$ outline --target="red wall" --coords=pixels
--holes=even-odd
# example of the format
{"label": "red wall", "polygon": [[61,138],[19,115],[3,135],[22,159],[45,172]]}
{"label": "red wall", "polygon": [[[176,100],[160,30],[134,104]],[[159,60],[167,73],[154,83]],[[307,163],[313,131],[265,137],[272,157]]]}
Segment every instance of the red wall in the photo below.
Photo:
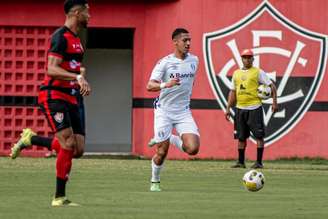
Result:
{"label": "red wall", "polygon": [[[217,97],[211,87],[204,57],[203,34],[224,29],[240,21],[263,2],[259,0],[240,0],[228,1],[206,0],[181,0],[179,1],[157,1],[150,3],[135,1],[91,1],[91,27],[124,27],[135,28],[133,67],[133,98],[150,98],[157,95],[144,90],[152,69],[157,60],[173,51],[170,35],[173,29],[179,26],[187,28],[192,36],[192,52],[200,57],[200,63],[193,94],[192,99],[203,99],[216,101]],[[281,157],[328,157],[328,142],[324,132],[328,127],[327,105],[328,99],[328,92],[327,75],[324,75],[318,91],[314,96],[313,102],[325,105],[319,109],[308,108],[295,125],[287,132],[267,147],[265,154],[265,159],[273,159]],[[233,125],[225,120],[223,111],[218,107],[218,109],[194,109],[193,114],[200,130],[201,138],[201,149],[198,158],[236,158],[236,141],[232,139]],[[61,1],[46,2],[41,1],[37,3],[21,1],[13,1],[9,3],[0,3],[0,26],[61,26],[64,20]],[[317,42],[310,43],[305,37],[291,31],[277,22],[273,22],[269,15],[264,15],[261,19],[242,29],[233,34],[229,39],[237,38],[240,49],[252,46],[251,30],[282,30],[283,40],[265,39],[261,42],[267,46],[273,45],[293,52],[297,39],[308,43],[302,55],[308,60],[309,71],[299,71],[294,74],[300,77],[313,77],[319,58],[312,59],[319,56],[320,47]],[[328,2],[324,0],[308,0],[290,1],[271,0],[270,4],[278,12],[298,26],[321,34],[328,35],[327,16]],[[146,146],[149,139],[153,134],[153,110],[148,108],[134,108],[133,113],[133,153],[149,157],[153,155],[154,151]],[[264,56],[261,67],[268,71],[279,70],[276,75],[283,77],[282,71],[287,67],[289,60],[277,58],[273,63],[270,56]],[[231,57],[230,51],[223,47],[226,41],[222,40],[222,42],[214,43],[212,48],[222,49],[223,53],[213,53],[215,70],[219,71],[224,63]],[[189,158],[172,147],[169,154],[169,158]],[[253,160],[256,156],[256,148],[250,140],[247,157]],[[298,105],[288,105],[285,109],[298,107]],[[301,68],[295,66],[295,71]]]}

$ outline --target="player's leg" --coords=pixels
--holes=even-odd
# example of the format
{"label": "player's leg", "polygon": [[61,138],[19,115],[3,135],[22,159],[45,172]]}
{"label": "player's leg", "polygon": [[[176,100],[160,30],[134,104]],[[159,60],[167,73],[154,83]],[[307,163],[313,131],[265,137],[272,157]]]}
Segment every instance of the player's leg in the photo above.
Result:
{"label": "player's leg", "polygon": [[70,105],[70,111],[69,109],[70,114],[71,124],[76,141],[76,144],[74,150],[74,158],[79,158],[83,156],[85,147],[85,134],[84,107],[82,103],[81,102],[78,106],[74,105]]}
{"label": "player's leg", "polygon": [[69,127],[56,132],[56,138],[58,139],[60,146],[59,152],[57,156],[56,167],[56,190],[55,197],[52,201],[52,207],[69,206],[77,206],[79,204],[73,203],[66,198],[66,185],[68,181],[70,172],[71,171],[74,149],[76,146],[76,139],[73,132],[73,128]]}
{"label": "player's leg", "polygon": [[160,176],[161,170],[162,170],[164,165],[164,161],[167,155],[169,147],[169,140],[166,140],[162,142],[157,144],[156,152],[152,159],[152,165],[151,163],[152,168],[152,172],[151,183],[150,191],[156,192],[161,191],[160,186]]}
{"label": "player's leg", "polygon": [[245,161],[245,152],[247,144],[246,140],[249,137],[250,133],[247,123],[248,111],[239,109],[238,108],[235,110],[234,125],[234,138],[239,140],[238,141],[238,161],[232,166],[230,167],[235,168],[246,168]]}
{"label": "player's leg", "polygon": [[44,103],[44,112],[50,125],[52,129],[55,133],[55,137],[52,142],[53,148],[57,150],[58,153],[56,163],[56,190],[55,197],[52,202],[52,206],[76,206],[76,204],[70,202],[66,197],[66,185],[71,168],[72,164],[73,152],[74,147],[75,149],[76,142],[72,127],[71,126],[71,122],[69,108],[69,103],[59,100],[49,100]]}
{"label": "player's leg", "polygon": [[[52,100],[54,101],[50,101],[44,102],[39,104],[41,110],[45,115],[48,122],[51,126],[52,130],[56,130],[57,129],[56,125],[60,125],[59,123],[57,124],[57,121],[53,119],[52,115],[56,115],[59,117],[56,117],[59,122],[61,118],[60,114],[61,115],[60,113],[65,111],[61,105],[62,105],[60,101]],[[45,137],[37,135],[35,135],[31,137],[31,141],[32,145],[34,145],[47,148],[50,151],[54,151],[58,154],[60,147],[59,141],[58,140],[55,136],[53,137]],[[56,113],[59,112],[59,114]]]}
{"label": "player's leg", "polygon": [[76,144],[75,137],[73,133],[73,131],[71,127],[60,130],[56,134],[56,136],[58,140],[60,145],[60,149],[57,158],[56,164],[57,186],[55,198],[62,197],[66,196],[65,191],[65,187],[70,171],[72,163],[73,154],[74,148]]}
{"label": "player's leg", "polygon": [[196,124],[192,116],[191,111],[188,110],[179,114],[174,115],[174,121],[175,127],[177,131],[181,137],[173,135],[171,135],[170,140],[170,142],[176,146],[179,149],[184,152],[185,152],[190,155],[195,155],[198,153],[200,144],[200,136],[197,125]]}
{"label": "player's leg", "polygon": [[262,106],[258,108],[250,111],[249,119],[248,121],[251,131],[257,142],[257,159],[255,163],[253,164],[251,168],[257,169],[258,168],[263,168],[263,164],[262,160],[264,151],[264,141],[263,139],[265,135],[265,129],[263,115],[263,111]]}
{"label": "player's leg", "polygon": [[199,135],[191,133],[185,133],[181,135],[181,138],[183,143],[182,147],[185,152],[190,155],[195,155],[199,152],[200,140]]}
{"label": "player's leg", "polygon": [[[25,128],[20,135],[21,136],[19,140],[15,143],[11,149],[10,157],[13,159],[17,158],[22,150],[31,146],[34,145],[47,148],[50,151],[54,150],[57,154],[60,147],[58,141],[59,140],[55,138],[51,138],[38,135],[30,128]],[[41,109],[46,116],[47,120],[54,130],[57,128],[54,126],[54,122],[50,122],[49,120],[51,116],[50,114],[49,107],[49,103],[41,103],[40,106]],[[50,103],[51,107],[57,104]]]}
{"label": "player's leg", "polygon": [[256,169],[262,168],[264,167],[263,164],[262,160],[263,156],[264,148],[264,142],[263,138],[261,139],[256,139],[257,143],[257,159],[255,163],[251,166],[251,168]]}
{"label": "player's leg", "polygon": [[167,155],[169,147],[169,138],[171,134],[173,126],[166,112],[160,109],[156,109],[154,113],[154,141],[159,143],[157,143],[157,145],[156,152],[151,161],[152,171],[151,184],[150,191],[161,191],[160,186],[159,188],[160,178],[160,173],[163,167],[164,161]]}
{"label": "player's leg", "polygon": [[235,168],[246,168],[245,161],[245,151],[247,144],[246,145],[246,140],[238,140],[238,160],[235,164],[230,167]]}
{"label": "player's leg", "polygon": [[85,138],[84,136],[79,134],[75,134],[76,143],[76,147],[74,149],[74,158],[79,158],[83,156],[85,147]]}

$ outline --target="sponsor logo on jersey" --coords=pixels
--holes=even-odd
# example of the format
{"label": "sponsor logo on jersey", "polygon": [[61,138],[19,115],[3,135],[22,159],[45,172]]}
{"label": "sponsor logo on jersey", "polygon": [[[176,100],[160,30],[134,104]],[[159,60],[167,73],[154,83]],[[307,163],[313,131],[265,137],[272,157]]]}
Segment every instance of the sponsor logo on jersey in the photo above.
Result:
{"label": "sponsor logo on jersey", "polygon": [[170,78],[193,78],[194,76],[194,74],[192,73],[182,73],[184,74],[178,73],[171,73],[170,76]]}
{"label": "sponsor logo on jersey", "polygon": [[81,43],[80,42],[78,43],[73,43],[72,46],[75,50],[77,52],[83,52],[83,47]]}
{"label": "sponsor logo on jersey", "polygon": [[195,71],[196,67],[195,64],[191,63],[190,68],[191,66],[192,71]]}
{"label": "sponsor logo on jersey", "polygon": [[283,15],[267,1],[264,1],[248,15],[236,23],[228,27],[204,34],[203,39],[203,47],[204,57],[207,75],[213,92],[221,108],[225,111],[229,91],[232,85],[232,73],[237,69],[242,68],[242,61],[239,53],[244,49],[251,48],[254,54],[254,66],[258,67],[264,70],[275,84],[277,89],[279,112],[273,114],[271,107],[272,99],[263,101],[264,113],[264,121],[266,128],[266,135],[265,140],[267,146],[278,140],[291,131],[302,119],[309,109],[317,94],[324,77],[327,59],[327,36],[307,29],[292,21]]}
{"label": "sponsor logo on jersey", "polygon": [[80,67],[80,63],[73,59],[73,61],[72,59],[69,63],[69,65],[71,69],[75,69],[79,67]]}

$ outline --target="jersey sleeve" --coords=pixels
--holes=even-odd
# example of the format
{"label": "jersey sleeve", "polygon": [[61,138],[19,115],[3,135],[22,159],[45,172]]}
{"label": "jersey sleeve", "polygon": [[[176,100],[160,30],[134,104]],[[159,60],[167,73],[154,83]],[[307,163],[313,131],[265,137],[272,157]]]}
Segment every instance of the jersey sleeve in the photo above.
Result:
{"label": "jersey sleeve", "polygon": [[57,56],[61,58],[63,58],[64,55],[67,47],[67,41],[63,35],[58,33],[56,35],[55,33],[51,39],[50,48],[48,54],[49,55],[53,55]]}
{"label": "jersey sleeve", "polygon": [[151,74],[150,80],[162,81],[163,76],[165,71],[165,62],[162,58],[155,66]]}
{"label": "jersey sleeve", "polygon": [[272,85],[272,82],[266,73],[262,70],[260,70],[259,77],[258,79],[260,84],[263,84],[269,86],[271,83]]}

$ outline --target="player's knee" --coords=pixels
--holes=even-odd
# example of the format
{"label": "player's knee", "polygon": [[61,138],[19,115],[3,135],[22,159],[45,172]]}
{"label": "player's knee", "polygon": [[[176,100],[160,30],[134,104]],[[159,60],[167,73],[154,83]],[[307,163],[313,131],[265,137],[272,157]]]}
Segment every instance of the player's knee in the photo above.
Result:
{"label": "player's knee", "polygon": [[186,153],[190,155],[194,155],[198,154],[199,149],[199,145],[198,141],[190,141],[185,143],[183,148]]}
{"label": "player's knee", "polygon": [[74,150],[74,154],[73,157],[76,158],[81,158],[83,156],[84,152],[84,150],[79,148]]}
{"label": "player's knee", "polygon": [[190,146],[185,148],[185,152],[189,155],[194,155],[198,154],[199,150],[199,147],[197,146]]}
{"label": "player's knee", "polygon": [[68,136],[65,140],[64,148],[71,149],[75,148],[76,146],[76,140],[74,136],[75,135],[72,135]]}
{"label": "player's knee", "polygon": [[238,149],[245,149],[247,146],[246,140],[239,140],[238,145]]}

